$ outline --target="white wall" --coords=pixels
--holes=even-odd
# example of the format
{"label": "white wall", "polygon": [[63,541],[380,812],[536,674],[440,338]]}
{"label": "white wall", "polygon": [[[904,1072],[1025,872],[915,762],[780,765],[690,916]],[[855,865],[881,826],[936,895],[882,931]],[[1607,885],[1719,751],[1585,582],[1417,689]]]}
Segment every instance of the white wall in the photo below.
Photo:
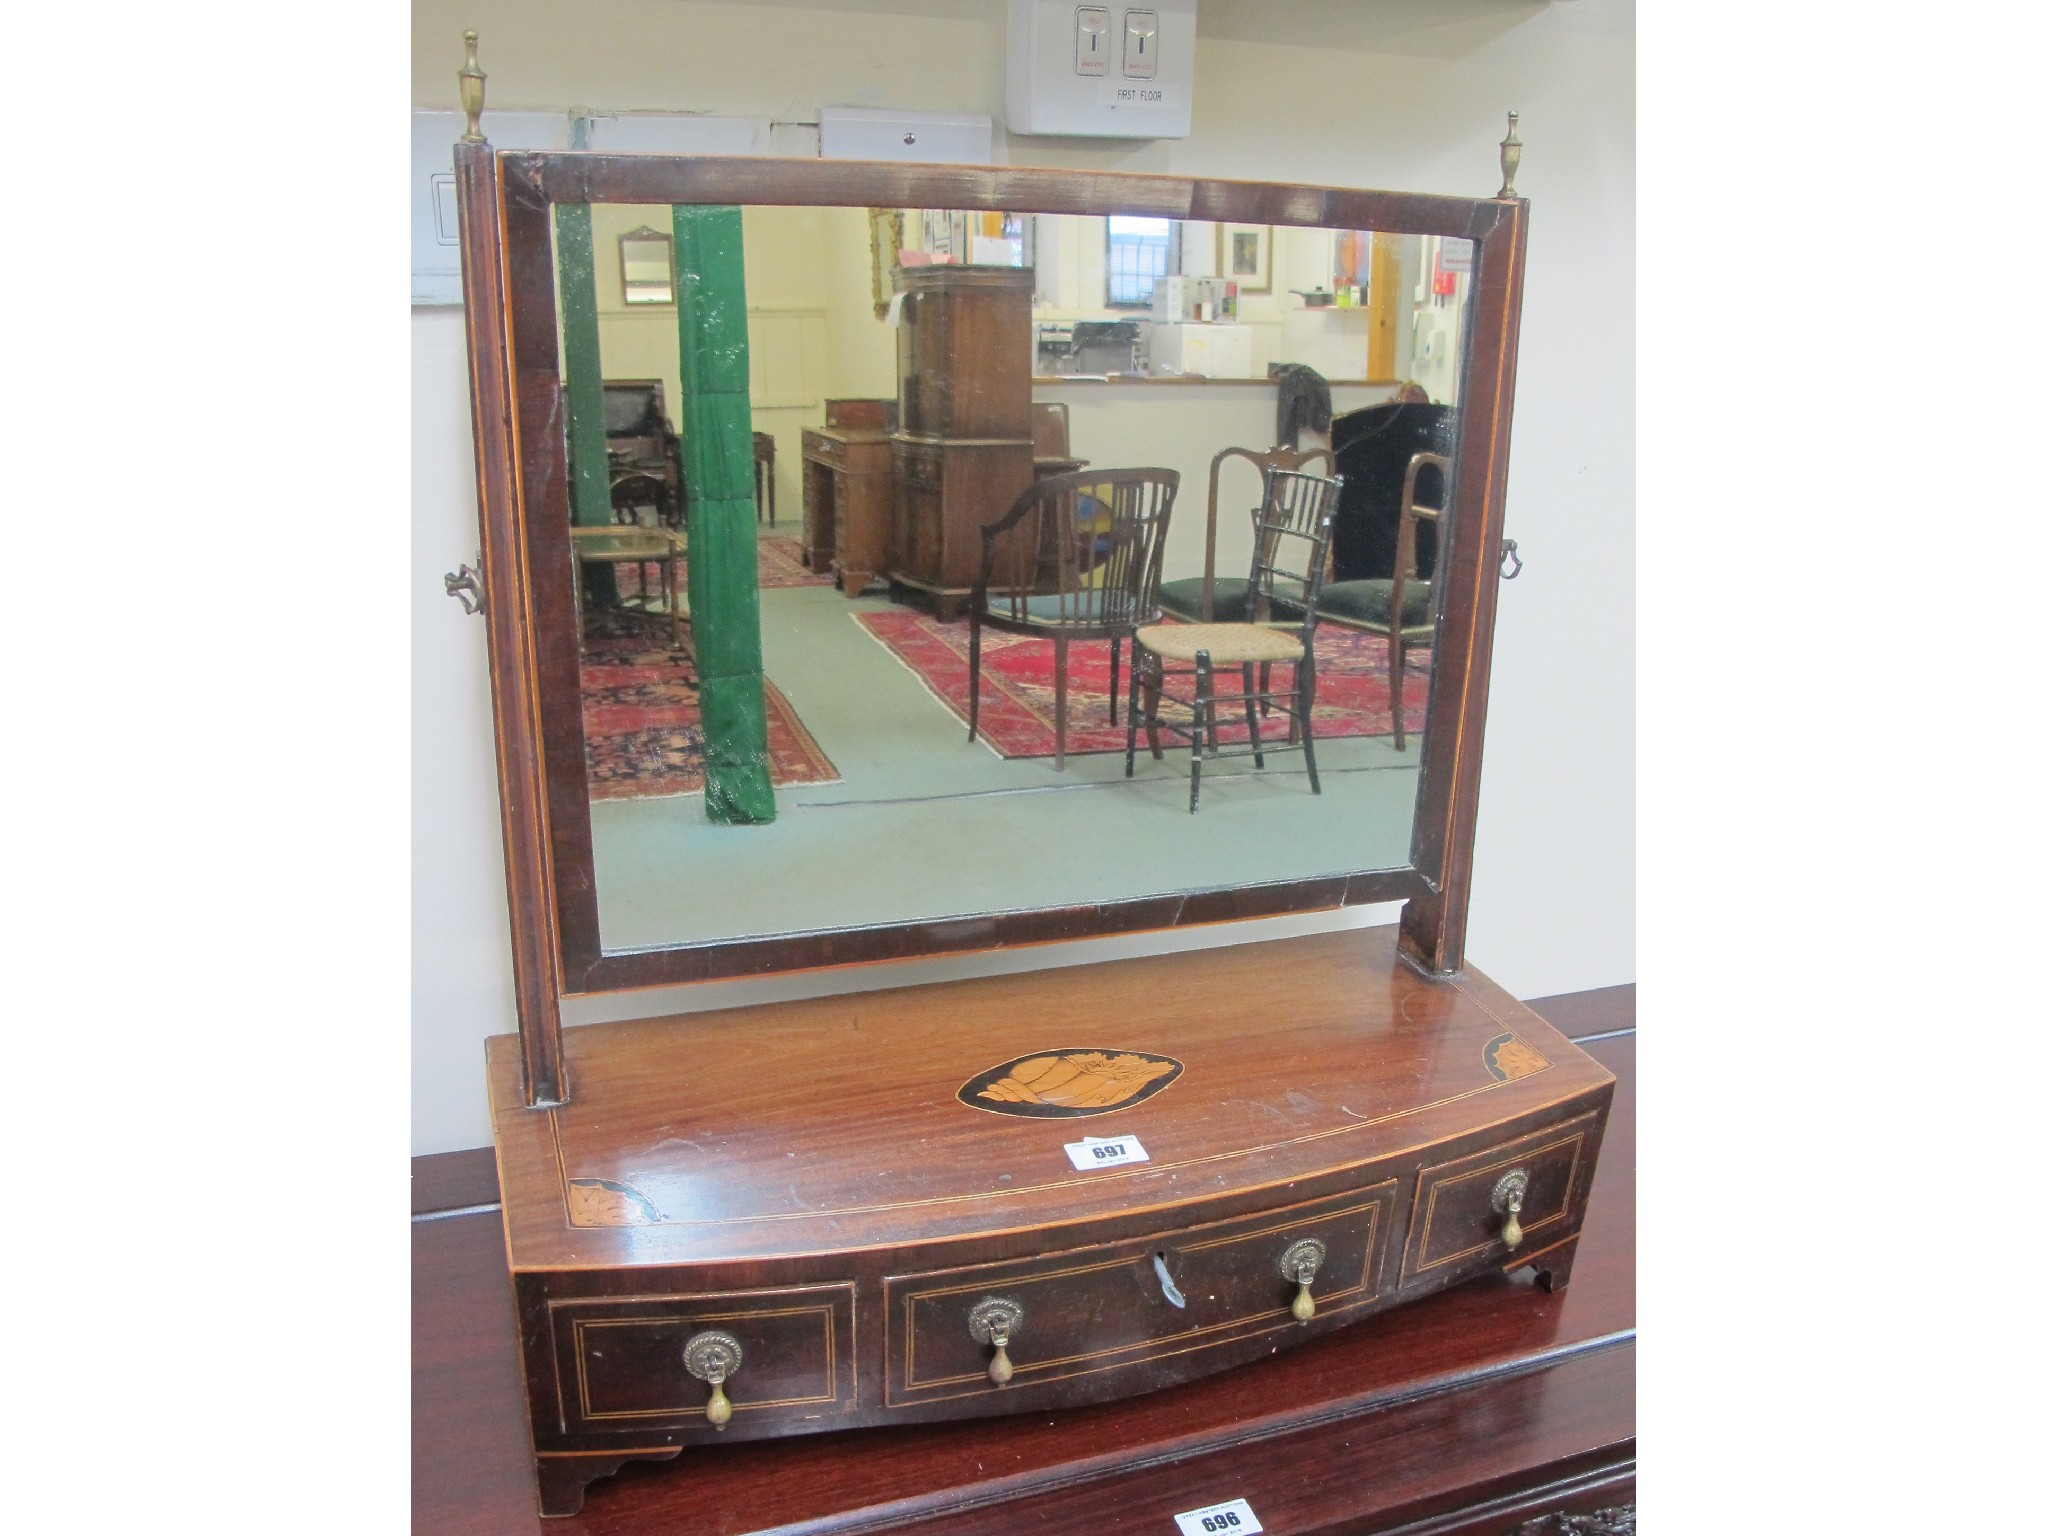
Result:
{"label": "white wall", "polygon": [[[628,0],[414,0],[414,105],[451,105],[464,27],[477,27],[494,107],[691,109],[802,124],[826,102],[982,112],[997,118],[996,155],[1006,163],[1135,170],[1485,195],[1495,191],[1505,110],[1519,109],[1526,148],[1518,188],[1534,204],[1507,523],[1530,566],[1502,595],[1469,944],[1472,961],[1521,996],[1633,979],[1634,18],[1625,0],[1546,5],[1505,0],[1202,0],[1192,135],[1184,141],[1123,142],[1014,139],[1002,131],[1004,7],[993,0],[815,0],[809,5]],[[474,555],[477,539],[459,315],[414,311],[414,1152],[487,1143],[481,1038],[514,1028],[481,623],[440,595],[439,573]],[[735,1003],[1046,963],[1048,950],[575,1002],[572,1020]],[[1187,938],[1096,942],[1058,955],[1093,958],[1186,942]],[[1355,915],[1206,932],[1196,942],[1301,930]],[[803,131],[783,128],[772,142],[803,144]]]}

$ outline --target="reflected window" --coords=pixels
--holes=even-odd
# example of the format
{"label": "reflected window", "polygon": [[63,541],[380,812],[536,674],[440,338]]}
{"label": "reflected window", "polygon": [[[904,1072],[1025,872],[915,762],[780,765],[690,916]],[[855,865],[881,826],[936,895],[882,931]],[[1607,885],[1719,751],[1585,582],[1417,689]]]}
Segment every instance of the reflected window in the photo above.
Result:
{"label": "reflected window", "polygon": [[1107,242],[1105,268],[1107,308],[1150,308],[1155,281],[1178,266],[1179,226],[1166,218],[1110,215],[1107,220]]}

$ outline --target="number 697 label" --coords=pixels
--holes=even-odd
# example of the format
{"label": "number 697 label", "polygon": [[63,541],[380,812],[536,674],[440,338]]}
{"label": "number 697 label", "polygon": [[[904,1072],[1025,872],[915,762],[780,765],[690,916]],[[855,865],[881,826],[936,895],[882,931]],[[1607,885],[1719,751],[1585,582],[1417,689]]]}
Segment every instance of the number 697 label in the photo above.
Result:
{"label": "number 697 label", "polygon": [[1264,1530],[1247,1502],[1241,1498],[1179,1514],[1174,1517],[1179,1530],[1186,1536],[1237,1536],[1250,1536]]}
{"label": "number 697 label", "polygon": [[1115,1138],[1084,1137],[1080,1142],[1066,1145],[1064,1149],[1074,1167],[1081,1171],[1149,1161],[1149,1155],[1135,1136],[1128,1135]]}

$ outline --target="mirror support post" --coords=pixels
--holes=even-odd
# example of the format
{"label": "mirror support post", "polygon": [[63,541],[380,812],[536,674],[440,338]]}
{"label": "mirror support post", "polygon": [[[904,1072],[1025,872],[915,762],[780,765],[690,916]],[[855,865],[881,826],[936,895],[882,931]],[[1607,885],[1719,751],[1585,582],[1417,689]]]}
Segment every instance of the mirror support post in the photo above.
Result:
{"label": "mirror support post", "polygon": [[481,141],[459,143],[454,149],[465,309],[472,368],[470,380],[496,756],[511,924],[513,970],[525,1101],[534,1108],[568,1100],[558,1009],[562,985],[543,768],[529,744],[540,739],[532,584],[524,547],[515,458],[515,405],[507,331],[499,168],[493,148]]}
{"label": "mirror support post", "polygon": [[1446,975],[1462,970],[1472,876],[1482,745],[1489,689],[1526,245],[1528,203],[1513,198],[1479,205],[1471,237],[1475,243],[1472,314],[1447,541],[1439,549],[1437,578],[1450,595],[1439,614],[1438,649],[1446,664],[1431,664],[1429,732],[1423,744],[1411,862],[1430,884],[1429,893],[1409,899],[1402,912],[1399,941],[1400,955],[1428,975]]}

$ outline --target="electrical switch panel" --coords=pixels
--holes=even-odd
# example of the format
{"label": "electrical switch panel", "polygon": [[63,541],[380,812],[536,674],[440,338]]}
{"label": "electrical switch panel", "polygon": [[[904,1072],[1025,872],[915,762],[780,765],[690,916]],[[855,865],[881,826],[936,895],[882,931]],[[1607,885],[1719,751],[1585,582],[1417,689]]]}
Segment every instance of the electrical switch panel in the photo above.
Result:
{"label": "electrical switch panel", "polygon": [[1007,121],[1011,133],[1134,138],[1183,138],[1190,132],[1197,0],[1156,0],[1142,7],[1111,4],[1077,5],[1070,0],[1008,0]]}
{"label": "electrical switch panel", "polygon": [[1099,77],[1106,74],[1110,55],[1109,40],[1109,9],[1105,6],[1079,6],[1077,12],[1075,74],[1082,76]]}
{"label": "electrical switch panel", "polygon": [[1148,9],[1126,9],[1125,14],[1123,74],[1128,78],[1156,79],[1158,52],[1158,19],[1156,11]]}

